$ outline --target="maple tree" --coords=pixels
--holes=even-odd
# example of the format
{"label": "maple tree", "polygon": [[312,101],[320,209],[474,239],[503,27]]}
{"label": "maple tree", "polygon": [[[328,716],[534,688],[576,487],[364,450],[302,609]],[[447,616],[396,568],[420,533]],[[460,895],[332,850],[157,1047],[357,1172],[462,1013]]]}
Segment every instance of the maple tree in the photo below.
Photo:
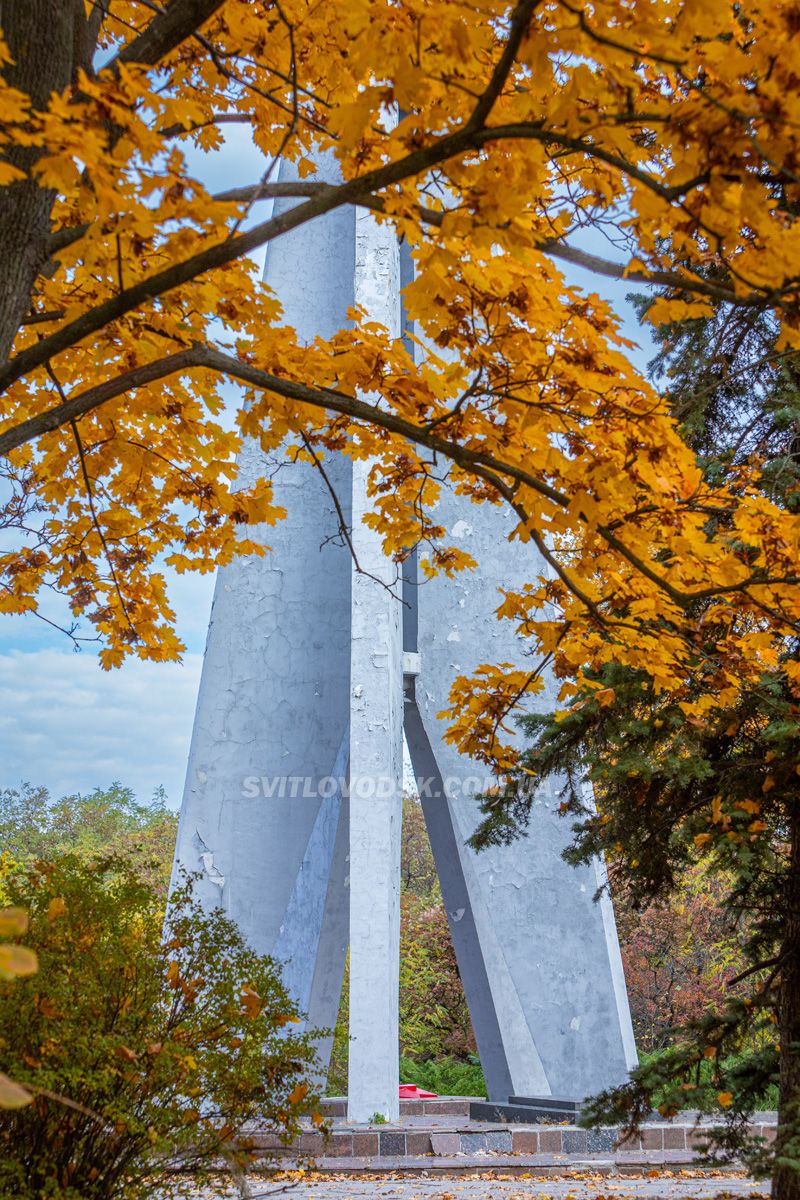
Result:
{"label": "maple tree", "polygon": [[[459,492],[477,502],[507,503],[517,518],[513,538],[532,549],[530,584],[505,594],[500,610],[531,643],[530,670],[489,663],[453,685],[450,735],[463,751],[503,775],[519,767],[519,751],[505,734],[509,712],[554,669],[567,705],[594,689],[598,705],[614,708],[616,694],[600,677],[608,663],[642,673],[645,685],[701,725],[743,702],[767,671],[794,697],[800,683],[800,663],[784,649],[800,618],[800,525],[793,510],[761,488],[758,465],[744,459],[721,477],[705,476],[659,389],[634,370],[609,305],[565,282],[563,260],[663,289],[648,315],[655,322],[701,317],[715,306],[776,324],[775,352],[790,355],[800,347],[798,183],[800,15],[793,0],[526,0],[458,5],[449,0],[353,0],[343,7],[289,0],[34,0],[3,6],[0,154],[0,447],[8,491],[3,501],[0,610],[35,612],[43,589],[55,588],[97,631],[107,667],[132,654],[163,660],[180,654],[161,565],[204,572],[243,552],[261,553],[249,527],[281,517],[266,477],[237,492],[234,459],[245,436],[273,455],[286,449],[313,462],[330,450],[370,458],[374,518],[388,553],[399,558],[424,540],[431,571],[470,567],[430,515],[443,459]],[[413,353],[361,311],[334,337],[301,346],[247,255],[285,233],[347,204],[365,206],[409,243],[415,270],[403,298],[418,341]],[[212,195],[191,172],[188,150],[218,146],[228,123],[244,125],[263,154],[295,164],[297,181],[275,181],[273,168],[250,186]],[[614,226],[620,250],[601,260],[574,242],[587,225]],[[338,184],[314,178],[317,152],[331,151],[342,175]],[[234,380],[242,400],[231,428],[220,389]],[[278,196],[298,203],[261,218],[258,207]]]}

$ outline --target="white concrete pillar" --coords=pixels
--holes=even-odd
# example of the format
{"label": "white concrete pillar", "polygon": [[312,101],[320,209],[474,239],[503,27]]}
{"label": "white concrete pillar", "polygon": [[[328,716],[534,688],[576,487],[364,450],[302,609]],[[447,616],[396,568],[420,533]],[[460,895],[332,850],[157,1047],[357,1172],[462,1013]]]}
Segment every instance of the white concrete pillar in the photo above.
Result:
{"label": "white concrete pillar", "polygon": [[[384,556],[378,536],[361,522],[370,507],[366,488],[370,462],[356,461],[353,465],[352,541],[362,573],[353,565],[352,598],[350,782],[350,1018],[348,1116],[352,1121],[366,1122],[377,1112],[389,1120],[398,1118],[399,899],[402,808],[402,613],[395,564]],[[355,301],[395,336],[400,334],[399,259],[396,238],[389,226],[379,226],[371,214],[356,212]]]}

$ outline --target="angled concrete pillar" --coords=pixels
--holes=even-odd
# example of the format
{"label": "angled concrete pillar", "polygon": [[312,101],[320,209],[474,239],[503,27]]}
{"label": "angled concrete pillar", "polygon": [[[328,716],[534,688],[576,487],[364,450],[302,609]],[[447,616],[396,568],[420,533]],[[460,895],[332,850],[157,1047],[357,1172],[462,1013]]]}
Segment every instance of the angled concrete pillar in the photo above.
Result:
{"label": "angled concrete pillar", "polygon": [[[336,1022],[348,942],[347,856],[349,852],[346,788],[349,751],[351,561],[336,543],[339,523],[329,492],[314,467],[266,461],[260,447],[248,442],[239,459],[242,483],[267,473],[273,476],[276,498],[287,509],[287,520],[252,533],[272,550],[264,557],[236,560],[218,574],[206,647],[176,847],[176,868],[202,872],[197,892],[207,906],[222,906],[258,952],[274,954],[284,963],[285,980],[314,1027],[332,1027]],[[271,245],[264,275],[281,299],[287,319],[305,340],[335,332],[345,324],[354,296],[355,227],[352,213],[342,210]],[[352,485],[351,462],[340,456],[328,464],[328,472],[349,522]],[[320,1048],[324,1060],[330,1052],[329,1039]]]}
{"label": "angled concrete pillar", "polygon": [[[509,1095],[584,1097],[624,1080],[637,1058],[610,898],[592,901],[604,873],[601,863],[575,868],[560,857],[570,838],[569,824],[560,817],[554,787],[547,784],[537,792],[527,836],[506,847],[489,848],[477,855],[465,845],[480,819],[475,797],[490,783],[483,768],[464,760],[443,738],[445,723],[436,715],[446,707],[450,682],[484,662],[522,662],[524,649],[510,624],[493,616],[501,600],[498,585],[515,588],[542,568],[506,541],[514,517],[501,509],[472,505],[446,487],[434,513],[451,540],[473,555],[480,566],[453,579],[436,578],[418,590],[419,674],[415,682],[415,712],[406,724],[410,755],[416,771],[453,937],[491,1099],[506,1100]],[[537,704],[556,707],[553,681]]]}

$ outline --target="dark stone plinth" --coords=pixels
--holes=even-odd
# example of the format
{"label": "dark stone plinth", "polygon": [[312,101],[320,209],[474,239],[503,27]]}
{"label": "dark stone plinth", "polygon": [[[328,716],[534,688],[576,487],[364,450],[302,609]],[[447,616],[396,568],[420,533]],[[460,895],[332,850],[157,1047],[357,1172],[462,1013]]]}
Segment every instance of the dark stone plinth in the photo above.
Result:
{"label": "dark stone plinth", "polygon": [[535,1124],[576,1124],[580,1121],[581,1105],[579,1101],[553,1097],[536,1098],[512,1096],[507,1103],[487,1101],[471,1102],[469,1113],[471,1121]]}

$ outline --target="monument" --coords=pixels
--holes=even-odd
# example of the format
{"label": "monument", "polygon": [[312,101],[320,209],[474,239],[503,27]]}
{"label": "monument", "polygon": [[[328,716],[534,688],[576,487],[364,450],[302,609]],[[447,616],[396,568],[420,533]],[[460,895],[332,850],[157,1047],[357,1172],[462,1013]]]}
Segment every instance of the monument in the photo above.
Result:
{"label": "monument", "polygon": [[[528,835],[511,846],[474,853],[465,843],[478,821],[476,801],[485,775],[443,740],[444,724],[438,718],[453,678],[484,661],[519,661],[523,650],[509,623],[496,620],[497,582],[531,574],[532,560],[507,544],[511,516],[487,505],[478,507],[444,488],[436,519],[479,562],[479,570],[420,583],[413,555],[399,581],[375,534],[365,526],[367,464],[338,455],[325,458],[326,480],[312,464],[265,461],[258,446],[246,445],[238,465],[243,481],[269,473],[289,516],[277,526],[254,532],[272,549],[263,557],[238,560],[218,573],[179,826],[176,863],[200,872],[203,903],[221,906],[258,950],[283,961],[285,982],[313,1028],[335,1026],[348,947],[350,955],[349,1117],[354,1121],[398,1114],[398,1004],[400,860],[404,735],[426,821],[489,1096],[499,1102],[515,1095],[582,1098],[625,1078],[636,1056],[611,901],[606,893],[594,903],[604,867],[569,867],[560,856],[570,832],[549,789],[536,794]],[[359,304],[396,337],[404,334],[401,291],[412,265],[390,230],[364,211],[347,209],[301,227],[271,245],[264,274],[302,340],[331,335],[346,323],[348,307]],[[352,548],[341,538],[341,517],[349,528]],[[330,1042],[319,1046],[323,1063],[329,1058]]]}

